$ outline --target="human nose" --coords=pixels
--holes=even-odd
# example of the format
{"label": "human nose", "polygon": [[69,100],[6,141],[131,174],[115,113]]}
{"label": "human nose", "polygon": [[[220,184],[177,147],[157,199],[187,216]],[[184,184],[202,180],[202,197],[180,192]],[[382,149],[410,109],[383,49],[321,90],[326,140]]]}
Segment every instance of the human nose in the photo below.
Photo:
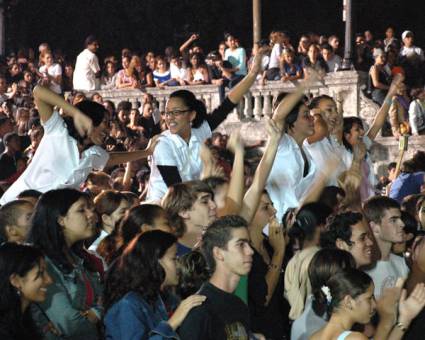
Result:
{"label": "human nose", "polygon": [[246,251],[247,255],[248,255],[252,256],[254,253],[253,249],[250,244],[247,243]]}
{"label": "human nose", "polygon": [[210,199],[209,202],[209,206],[210,210],[213,210],[217,208],[217,206],[214,200]]}
{"label": "human nose", "polygon": [[44,284],[47,286],[53,283],[53,280],[50,275],[46,272],[44,274]]}

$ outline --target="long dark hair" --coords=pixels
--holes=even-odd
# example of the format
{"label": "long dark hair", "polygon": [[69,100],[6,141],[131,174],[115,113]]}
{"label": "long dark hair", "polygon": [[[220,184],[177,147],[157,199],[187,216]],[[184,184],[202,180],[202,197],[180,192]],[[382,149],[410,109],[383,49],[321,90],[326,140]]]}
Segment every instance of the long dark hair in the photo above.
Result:
{"label": "long dark hair", "polygon": [[9,336],[14,339],[41,339],[41,336],[37,333],[36,328],[33,322],[29,308],[23,313],[21,307],[21,299],[15,287],[10,282],[10,277],[13,273],[22,277],[35,267],[40,266],[40,262],[44,255],[40,250],[28,245],[21,245],[14,243],[4,243],[0,248],[0,337]]}
{"label": "long dark hair", "polygon": [[313,310],[318,316],[322,317],[327,311],[327,301],[325,296],[321,289],[325,285],[326,285],[329,279],[339,271],[349,268],[355,268],[356,265],[355,260],[349,252],[340,249],[322,248],[313,257],[308,269],[308,273],[312,289],[312,292],[314,297],[312,305]]}
{"label": "long dark hair", "polygon": [[343,120],[343,133],[342,137],[343,144],[348,151],[353,152],[353,150],[352,146],[347,140],[345,136],[345,135],[350,133],[353,126],[355,124],[359,125],[359,127],[363,129],[363,123],[361,119],[357,117],[344,117]]}
{"label": "long dark hair", "polygon": [[127,246],[122,255],[114,264],[111,268],[107,276],[105,283],[104,298],[105,310],[109,309],[111,306],[129,292],[133,291],[139,293],[149,304],[153,305],[158,298],[160,292],[161,286],[165,279],[165,272],[159,261],[170,247],[178,241],[174,235],[158,230],[152,230],[140,234]]}
{"label": "long dark hair", "polygon": [[[29,242],[43,250],[46,256],[64,273],[68,273],[73,270],[73,266],[69,261],[67,256],[67,251],[71,251],[78,256],[87,260],[83,246],[83,241],[77,242],[69,249],[66,242],[62,226],[58,224],[58,219],[66,215],[71,206],[81,198],[89,200],[88,194],[72,189],[56,189],[44,193],[39,199],[34,209],[31,229],[28,238]],[[89,261],[85,261],[84,263],[88,270],[94,270]]]}
{"label": "long dark hair", "polygon": [[154,226],[155,220],[161,216],[161,214],[166,214],[164,209],[158,205],[148,204],[141,204],[143,205],[136,206],[127,211],[120,223],[114,230],[113,232],[102,240],[97,249],[97,253],[109,264],[122,254],[123,251],[133,238],[139,234],[143,225],[147,225]]}
{"label": "long dark hair", "polygon": [[178,90],[171,93],[170,98],[178,98],[182,100],[189,110],[196,112],[196,116],[192,123],[192,128],[199,128],[206,118],[207,113],[205,104],[202,101],[198,100],[192,92],[187,90]]}

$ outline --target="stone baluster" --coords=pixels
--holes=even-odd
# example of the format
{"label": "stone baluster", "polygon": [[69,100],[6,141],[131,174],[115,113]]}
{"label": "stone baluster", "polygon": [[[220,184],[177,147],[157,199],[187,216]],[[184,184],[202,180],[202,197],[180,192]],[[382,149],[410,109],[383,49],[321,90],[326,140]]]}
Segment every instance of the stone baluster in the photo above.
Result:
{"label": "stone baluster", "polygon": [[269,91],[263,94],[264,101],[263,110],[263,114],[264,118],[266,116],[271,117],[272,113],[272,97]]}
{"label": "stone baluster", "polygon": [[159,112],[164,112],[165,110],[166,98],[163,96],[159,97],[157,97],[157,99],[159,106]]}
{"label": "stone baluster", "polygon": [[253,109],[255,119],[257,120],[261,120],[262,112],[262,99],[261,94],[260,92],[256,92],[252,95],[254,95],[254,111]]}
{"label": "stone baluster", "polygon": [[209,113],[213,111],[212,105],[212,101],[211,94],[204,94],[203,96],[203,100],[205,104],[206,108],[206,111]]}
{"label": "stone baluster", "polygon": [[251,119],[253,116],[252,100],[252,96],[251,93],[247,93],[244,97],[244,104],[245,102],[244,109],[244,115],[243,115],[245,119]]}

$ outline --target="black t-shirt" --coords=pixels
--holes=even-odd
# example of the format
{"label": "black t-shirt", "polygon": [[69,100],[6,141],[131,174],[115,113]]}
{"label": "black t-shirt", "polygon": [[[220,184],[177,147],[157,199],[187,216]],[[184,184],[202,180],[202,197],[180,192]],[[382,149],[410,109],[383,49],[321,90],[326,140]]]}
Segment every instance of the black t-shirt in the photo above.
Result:
{"label": "black t-shirt", "polygon": [[202,305],[191,310],[178,330],[181,340],[246,340],[250,339],[251,332],[250,331],[249,312],[248,308],[240,298],[232,294],[225,292],[208,282],[203,285],[198,293],[207,297]]}
{"label": "black t-shirt", "polygon": [[403,340],[414,340],[423,339],[425,332],[425,309],[422,309],[422,310],[418,315],[411,323],[406,333],[403,338]]}
{"label": "black t-shirt", "polygon": [[[248,277],[248,303],[250,314],[252,329],[253,332],[262,334],[268,339],[289,339],[289,314],[290,306],[283,296],[284,292],[284,276],[282,271],[272,297],[267,306],[265,304],[267,293],[267,283],[265,278],[268,271],[268,267],[259,253],[254,248],[253,263],[252,268]],[[269,255],[272,256],[272,254],[269,250]]]}
{"label": "black t-shirt", "polygon": [[139,125],[143,127],[145,129],[143,133],[144,136],[149,139],[158,134],[162,132],[161,131],[159,121],[156,125],[152,117],[148,118],[143,117],[143,116],[139,118]]}
{"label": "black t-shirt", "polygon": [[16,165],[16,161],[19,157],[13,157],[7,154],[8,153],[4,153],[0,155],[0,180],[5,180],[7,179],[16,173],[17,169]]}

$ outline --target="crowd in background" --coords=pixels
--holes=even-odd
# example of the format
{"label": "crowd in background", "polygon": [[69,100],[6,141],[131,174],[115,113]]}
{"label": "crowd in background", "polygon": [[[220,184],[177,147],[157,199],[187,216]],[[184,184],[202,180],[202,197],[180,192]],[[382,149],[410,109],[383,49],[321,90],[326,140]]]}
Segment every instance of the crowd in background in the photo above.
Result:
{"label": "crowd in background", "polygon": [[[425,311],[425,152],[419,151],[410,159],[389,164],[387,175],[377,180],[369,154],[373,141],[389,120],[387,133],[398,139],[407,134],[425,135],[424,53],[413,42],[413,32],[403,31],[400,41],[389,27],[383,40],[375,39],[369,30],[356,36],[354,68],[370,73],[366,93],[380,106],[371,125],[366,127],[359,117],[343,117],[333,98],[324,94],[310,99],[303,95],[312,83],[342,68],[342,53],[337,36],[302,35],[296,47],[286,31],[271,32],[269,39],[255,43],[249,56],[233,35],[227,34],[216,50],[205,54],[195,33],[177,50],[168,47],[161,56],[122,49],[119,63],[116,56],[107,56],[100,64],[97,52],[102,43],[90,35],[75,63],[46,44],[39,45],[39,56],[22,51],[8,57],[0,81],[0,239],[0,339],[314,339],[419,339],[423,334]],[[280,93],[273,103],[273,118],[266,121],[267,140],[246,147],[237,131],[229,136],[214,132],[254,83],[264,84],[268,81],[292,81],[296,86],[294,93]],[[125,100],[116,106],[95,91],[153,87],[180,86],[169,97],[164,112],[158,112],[155,97],[141,91],[142,103],[138,108]],[[215,84],[229,89],[218,107],[210,113],[189,89],[191,85]]]}

